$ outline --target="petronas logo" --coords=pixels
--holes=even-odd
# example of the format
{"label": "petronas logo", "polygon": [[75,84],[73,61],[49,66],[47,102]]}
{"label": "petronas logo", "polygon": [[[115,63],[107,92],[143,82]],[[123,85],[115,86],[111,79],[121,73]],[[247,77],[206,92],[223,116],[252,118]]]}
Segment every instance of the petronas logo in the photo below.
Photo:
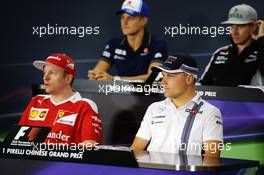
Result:
{"label": "petronas logo", "polygon": [[235,18],[242,19],[243,17],[239,12],[239,11],[236,7],[233,13],[230,13],[229,18]]}

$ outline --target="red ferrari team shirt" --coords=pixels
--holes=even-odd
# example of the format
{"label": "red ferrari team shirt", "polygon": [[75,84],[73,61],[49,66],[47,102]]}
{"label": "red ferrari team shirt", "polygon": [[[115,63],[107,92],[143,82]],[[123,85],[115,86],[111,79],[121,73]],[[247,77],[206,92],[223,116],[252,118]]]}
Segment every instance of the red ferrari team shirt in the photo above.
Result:
{"label": "red ferrari team shirt", "polygon": [[64,143],[69,144],[74,143],[78,144],[86,140],[93,140],[99,143],[103,142],[102,141],[102,125],[101,120],[98,113],[97,105],[92,101],[88,99],[84,98],[83,99],[77,91],[73,96],[63,102],[57,103],[53,101],[50,95],[40,95],[33,97],[23,114],[19,122],[19,125],[40,126],[51,127],[51,130],[47,137],[45,141],[47,143]]}

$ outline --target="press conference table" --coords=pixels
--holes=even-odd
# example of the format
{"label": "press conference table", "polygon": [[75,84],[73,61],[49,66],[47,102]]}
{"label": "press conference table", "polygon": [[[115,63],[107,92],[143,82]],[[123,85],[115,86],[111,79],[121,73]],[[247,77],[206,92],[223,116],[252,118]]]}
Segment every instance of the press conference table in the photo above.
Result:
{"label": "press conference table", "polygon": [[[89,163],[84,162],[80,163],[72,162],[52,161],[49,159],[42,158],[42,160],[28,160],[12,158],[0,158],[1,173],[2,175],[9,174],[22,174],[47,175],[45,174],[54,175],[61,174],[65,175],[76,174],[93,174],[100,175],[105,174],[109,175],[113,174],[118,175],[130,175],[138,174],[136,175],[151,174],[165,175],[176,174],[236,174],[239,172],[254,172],[259,165],[259,161],[253,161],[233,159],[222,158],[218,160],[211,159],[207,160],[199,156],[187,156],[188,159],[182,160],[178,154],[153,152],[145,152],[135,155],[137,164],[128,164],[125,167],[123,162],[127,162],[120,157],[120,151],[113,151],[111,152],[105,152],[102,154],[99,153],[97,158],[93,157],[97,154],[90,155],[92,156],[85,157]],[[104,162],[96,161],[100,159],[100,160],[108,160]],[[95,159],[96,164],[92,164]],[[111,155],[111,157],[105,158],[105,157]],[[69,158],[67,161],[71,161]]]}

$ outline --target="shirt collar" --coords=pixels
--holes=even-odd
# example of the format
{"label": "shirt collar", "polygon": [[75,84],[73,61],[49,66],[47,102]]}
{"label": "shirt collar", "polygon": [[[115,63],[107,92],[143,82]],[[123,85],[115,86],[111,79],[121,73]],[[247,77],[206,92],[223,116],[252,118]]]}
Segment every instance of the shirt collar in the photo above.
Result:
{"label": "shirt collar", "polygon": [[192,107],[195,102],[198,106],[201,101],[201,98],[199,94],[197,92],[196,95],[189,101],[184,105],[182,107],[178,108],[176,108],[176,107],[172,101],[171,98],[166,98],[164,102],[165,102],[166,106],[167,105],[173,106],[176,110],[188,107],[192,105]]}
{"label": "shirt collar", "polygon": [[196,94],[191,101],[197,104],[198,106],[201,101],[201,98],[199,94],[197,92]]}
{"label": "shirt collar", "polygon": [[73,102],[73,103],[77,101],[75,100],[81,99],[81,96],[79,92],[74,92],[74,94],[72,96],[65,100],[58,103],[55,102],[51,97],[51,95],[47,95],[43,100],[50,99],[51,102],[55,105],[57,105],[55,106],[71,101],[69,102]]}
{"label": "shirt collar", "polygon": [[[243,49],[243,53],[245,50],[252,49],[256,48],[257,42],[257,41],[253,39],[252,43],[248,46]],[[231,43],[234,50],[235,55],[237,55],[238,50],[237,46],[234,42],[231,36],[229,39]]]}
{"label": "shirt collar", "polygon": [[[143,39],[142,43],[140,47],[145,47],[143,48],[148,47],[151,45],[151,33],[145,30],[144,33]],[[126,45],[129,46],[127,39],[126,35],[125,37],[124,35],[123,39],[122,39],[120,44],[122,45]]]}

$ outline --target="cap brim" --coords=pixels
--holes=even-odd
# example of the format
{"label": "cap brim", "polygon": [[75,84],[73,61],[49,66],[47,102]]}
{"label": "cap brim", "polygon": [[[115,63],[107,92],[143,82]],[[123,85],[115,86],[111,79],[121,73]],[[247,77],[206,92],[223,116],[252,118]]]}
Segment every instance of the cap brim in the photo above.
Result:
{"label": "cap brim", "polygon": [[155,66],[151,68],[152,71],[157,72],[161,72],[162,71],[168,73],[173,73],[171,74],[176,73],[185,73],[191,75],[195,77],[195,79],[198,79],[198,76],[189,72],[187,72],[181,69],[171,70],[166,69],[163,67],[159,66]]}
{"label": "cap brim", "polygon": [[46,63],[45,61],[34,61],[33,63],[34,67],[35,67],[40,70],[44,70],[43,69]]}
{"label": "cap brim", "polygon": [[235,24],[240,25],[252,23],[255,21],[237,21],[227,20],[229,21],[224,21],[220,23],[223,24]]}
{"label": "cap brim", "polygon": [[132,10],[128,9],[122,9],[116,12],[117,16],[118,15],[125,13],[126,13],[132,16],[137,16],[141,15],[141,14]]}
{"label": "cap brim", "polygon": [[51,65],[59,68],[60,69],[64,69],[52,63],[44,61],[38,60],[36,61],[33,62],[34,67],[35,67],[40,70],[43,70],[45,65]]}
{"label": "cap brim", "polygon": [[165,69],[164,67],[158,66],[154,66],[156,67],[152,67],[151,70],[157,72],[161,72],[161,71],[169,73],[179,73],[184,72],[184,71],[180,69],[172,70]]}

